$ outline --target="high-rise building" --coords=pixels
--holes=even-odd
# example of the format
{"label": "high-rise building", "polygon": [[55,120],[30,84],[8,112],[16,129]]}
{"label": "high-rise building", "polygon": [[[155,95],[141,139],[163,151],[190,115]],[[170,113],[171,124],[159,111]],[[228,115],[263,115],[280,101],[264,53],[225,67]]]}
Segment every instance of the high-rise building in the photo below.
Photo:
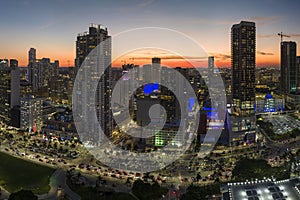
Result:
{"label": "high-rise building", "polygon": [[50,58],[41,58],[43,59],[38,59],[36,60],[37,70],[38,68],[37,77],[36,75],[37,80],[38,88],[46,87],[47,88],[51,86],[49,83],[50,80],[54,78],[57,78],[58,74],[59,62],[60,61],[56,60],[53,62],[50,61]]}
{"label": "high-rise building", "polygon": [[[107,27],[103,27],[102,25],[92,24],[90,24],[89,30],[88,32],[80,33],[78,34],[76,44],[76,49],[75,68],[75,77],[77,73],[84,60],[93,49],[103,41],[111,37],[108,33]],[[108,46],[108,51],[111,51]]]}
{"label": "high-rise building", "polygon": [[43,118],[42,105],[43,99],[41,98],[37,98],[33,96],[28,96],[21,99],[21,105],[20,107],[21,113],[20,128],[24,129],[28,129],[30,131],[40,131],[42,127],[43,123]]}
{"label": "high-rise building", "polygon": [[297,91],[300,91],[300,56],[298,56],[296,57],[297,67],[297,76],[298,74],[297,81]]}
{"label": "high-rise building", "polygon": [[53,62],[51,62],[49,58],[45,58],[39,59],[36,58],[36,49],[32,48],[30,48],[28,55],[28,67],[27,80],[32,87],[32,91],[34,92],[38,92],[42,89],[49,89],[49,81],[54,78],[57,78],[58,74],[59,65],[59,61],[57,59]]}
{"label": "high-rise building", "polygon": [[11,124],[12,118],[11,114],[11,110],[16,106],[19,106],[20,90],[20,72],[18,66],[18,61],[13,59],[10,60],[6,59],[0,59],[0,75],[1,73],[0,80],[0,120],[5,123],[7,124]]}
{"label": "high-rise building", "polygon": [[31,84],[33,83],[34,71],[34,64],[36,61],[36,49],[34,48],[30,48],[29,52],[28,53],[28,64],[27,77],[27,81]]}
{"label": "high-rise building", "polygon": [[153,57],[155,58],[152,58],[151,77],[152,80],[150,80],[154,83],[156,83],[160,82],[161,78],[161,58]]}
{"label": "high-rise building", "polygon": [[232,112],[233,116],[229,119],[230,123],[230,142],[242,142],[240,141],[249,142],[253,142],[255,139],[255,121],[256,123],[254,106],[255,102],[255,78],[256,56],[256,31],[255,22],[242,21],[238,24],[234,24],[231,29],[231,59],[232,81],[231,85],[232,99]]}
{"label": "high-rise building", "polygon": [[214,56],[209,56],[208,59],[208,69],[213,70],[214,68]]}
{"label": "high-rise building", "polygon": [[20,104],[20,71],[18,67],[18,61],[14,59],[10,59],[10,63],[11,79],[11,103],[10,108],[13,108],[15,106],[19,106]]}
{"label": "high-rise building", "polygon": [[281,43],[281,76],[280,81],[281,79],[281,92],[284,94],[288,94],[292,92],[296,92],[297,88],[298,71],[298,67],[296,61],[296,55],[297,47],[296,42],[289,41],[285,41]]}
{"label": "high-rise building", "polygon": [[[83,94],[73,101],[79,101],[83,104],[80,105],[87,105],[83,110],[81,110],[83,118],[88,118],[88,122],[87,122],[82,125],[86,127],[82,129],[85,130],[92,129],[95,133],[98,131],[98,127],[94,121],[99,121],[103,131],[106,135],[110,135],[112,128],[112,118],[110,102],[111,92],[110,93],[111,67],[111,37],[108,33],[108,29],[100,25],[95,24],[91,24],[88,32],[78,34],[76,44],[75,74],[75,78],[77,73],[84,61],[87,56],[90,56],[90,60],[94,59],[93,55],[97,57],[95,63],[99,72],[105,70],[104,74],[100,77],[92,76],[87,78],[91,78],[87,80],[85,79],[90,75],[85,75],[81,77],[78,77],[78,79],[82,80],[86,85],[84,89]],[[86,98],[90,96],[95,94],[90,94],[91,90],[88,90],[93,81],[98,82],[98,87],[96,92],[96,101],[89,105],[88,106],[86,102]],[[93,119],[90,113],[96,106],[96,112],[98,119]],[[91,56],[88,55],[92,52],[92,50],[98,46],[97,52]],[[98,45],[101,43],[103,45]],[[86,71],[82,73],[87,73]]]}
{"label": "high-rise building", "polygon": [[246,116],[254,113],[255,93],[255,83],[256,49],[256,32],[255,23],[253,22],[242,21],[240,24],[236,24],[232,26],[231,33],[231,40],[232,78],[232,102],[234,107],[239,115]]}
{"label": "high-rise building", "polygon": [[152,62],[151,66],[150,64],[143,65],[143,71],[142,75],[143,79],[146,83],[159,83],[161,79],[161,58],[154,57],[153,59],[152,57]]}

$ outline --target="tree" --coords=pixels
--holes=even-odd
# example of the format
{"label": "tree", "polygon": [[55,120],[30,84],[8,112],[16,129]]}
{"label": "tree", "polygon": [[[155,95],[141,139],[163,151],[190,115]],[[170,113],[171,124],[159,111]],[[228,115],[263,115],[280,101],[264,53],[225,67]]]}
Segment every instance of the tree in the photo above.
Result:
{"label": "tree", "polygon": [[9,139],[13,139],[14,137],[10,132],[9,137]]}
{"label": "tree", "polygon": [[150,183],[144,183],[142,180],[138,179],[133,184],[132,191],[135,196],[142,200],[155,199],[160,199],[162,196],[167,194],[168,190],[167,188],[160,187],[158,183],[155,183],[151,185]]}
{"label": "tree", "polygon": [[182,200],[200,200],[207,199],[207,198],[209,195],[218,194],[220,193],[220,185],[219,183],[215,184],[217,183],[207,186],[199,186],[193,185],[193,184],[188,187],[185,194],[184,194],[179,198]]}
{"label": "tree", "polygon": [[201,179],[202,179],[200,172],[198,172],[196,177],[197,181],[197,182]]}
{"label": "tree", "polygon": [[128,177],[125,184],[129,186],[130,186],[131,182],[129,177]]}
{"label": "tree", "polygon": [[9,195],[9,200],[38,200],[38,197],[35,195],[34,195],[32,191],[28,190],[21,190],[15,193],[11,193],[10,197]]}

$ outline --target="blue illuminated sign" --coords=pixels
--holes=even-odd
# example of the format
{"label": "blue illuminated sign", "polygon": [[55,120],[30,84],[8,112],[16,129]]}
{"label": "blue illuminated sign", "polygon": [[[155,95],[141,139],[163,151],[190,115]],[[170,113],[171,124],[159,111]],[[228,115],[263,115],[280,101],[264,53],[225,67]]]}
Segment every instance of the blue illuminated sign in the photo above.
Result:
{"label": "blue illuminated sign", "polygon": [[193,109],[195,102],[195,98],[189,98],[188,101],[188,110],[189,112],[193,111]]}
{"label": "blue illuminated sign", "polygon": [[159,84],[157,83],[152,83],[144,85],[143,92],[144,90],[144,94],[148,95],[155,91],[157,91],[159,88]]}

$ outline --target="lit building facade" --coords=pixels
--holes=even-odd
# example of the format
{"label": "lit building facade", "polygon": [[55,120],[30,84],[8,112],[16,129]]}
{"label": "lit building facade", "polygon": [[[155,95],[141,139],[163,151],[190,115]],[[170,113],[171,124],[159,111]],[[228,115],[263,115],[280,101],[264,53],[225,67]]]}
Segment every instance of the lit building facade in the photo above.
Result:
{"label": "lit building facade", "polygon": [[209,56],[208,59],[208,69],[213,70],[214,68],[214,56]]}
{"label": "lit building facade", "polygon": [[229,127],[229,142],[237,143],[244,142],[250,143],[255,141],[256,119],[254,107],[255,101],[255,78],[256,56],[256,28],[254,22],[241,21],[239,24],[234,24],[231,29],[231,60],[232,80],[231,87],[232,97],[232,101],[231,116],[227,118]]}
{"label": "lit building facade", "polygon": [[18,67],[18,61],[13,59],[10,60],[6,59],[0,59],[0,75],[1,73],[0,80],[0,117],[1,121],[7,124],[11,124],[11,118],[12,120],[11,111],[15,106],[20,106],[20,71]]}
{"label": "lit building facade", "polygon": [[300,91],[300,56],[297,56],[296,58],[297,72],[297,91]]}
{"label": "lit building facade", "polygon": [[232,103],[239,115],[243,116],[250,115],[254,113],[255,94],[255,82],[256,50],[256,32],[255,23],[243,21],[239,24],[232,25],[231,33],[231,37],[232,73]]}
{"label": "lit building facade", "polygon": [[29,96],[21,99],[21,105],[20,107],[21,113],[20,128],[31,131],[35,132],[37,131],[41,131],[41,129],[43,125],[43,111],[42,107],[43,99],[41,98],[37,98],[33,96]]}
{"label": "lit building facade", "polygon": [[[82,95],[76,96],[73,103],[77,104],[76,101],[81,103],[83,105],[88,105],[83,108],[75,108],[77,112],[81,112],[81,117],[89,121],[82,121],[82,126],[84,131],[88,130],[92,130],[93,133],[98,133],[98,120],[100,123],[100,125],[105,135],[110,136],[112,131],[113,124],[112,121],[112,117],[110,101],[111,95],[111,37],[108,33],[108,29],[104,26],[95,24],[91,24],[88,32],[78,34],[76,42],[76,55],[74,72],[76,77],[77,73],[81,66],[84,62],[86,57],[89,56],[89,60],[89,62],[85,63],[86,68],[89,64],[96,65],[98,72],[104,71],[104,74],[100,77],[91,74],[87,74],[87,69],[83,72],[81,77],[76,78],[81,81],[85,84],[82,88]],[[99,83],[96,91],[96,95],[95,102],[87,103],[87,98],[95,94],[91,94],[91,85],[95,82]],[[96,111],[97,118],[95,120],[90,114],[95,107]],[[98,140],[98,136],[94,135],[95,136],[87,136],[88,140]],[[97,54],[89,55],[96,46],[100,47],[97,50]],[[90,61],[95,60],[94,63],[90,62]],[[89,76],[90,79],[85,79]]]}
{"label": "lit building facade", "polygon": [[297,51],[297,47],[296,42],[288,41],[289,42],[285,41],[281,43],[281,79],[280,77],[281,83],[281,92],[284,94],[288,94],[292,92],[296,92],[297,88],[298,70],[298,66],[296,60]]}
{"label": "lit building facade", "polygon": [[284,99],[280,99],[274,98],[271,94],[267,94],[265,97],[265,99],[256,100],[255,107],[255,111],[257,114],[262,113],[283,112],[285,108],[285,103]]}
{"label": "lit building facade", "polygon": [[45,58],[39,59],[36,58],[36,49],[32,48],[31,47],[28,53],[28,64],[27,77],[28,81],[32,88],[32,92],[38,92],[42,90],[42,89],[46,91],[50,90],[50,80],[54,79],[58,77],[59,62],[60,61],[56,60],[52,63],[49,58]]}

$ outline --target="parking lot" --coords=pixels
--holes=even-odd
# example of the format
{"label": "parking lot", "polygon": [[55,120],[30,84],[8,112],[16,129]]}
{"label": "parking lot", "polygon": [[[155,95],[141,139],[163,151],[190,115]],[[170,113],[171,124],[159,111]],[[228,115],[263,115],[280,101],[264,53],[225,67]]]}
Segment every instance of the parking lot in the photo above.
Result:
{"label": "parking lot", "polygon": [[288,115],[279,115],[275,116],[271,116],[267,118],[265,118],[265,120],[271,123],[272,123],[273,127],[274,133],[279,134],[284,134],[289,132],[297,128],[300,129],[300,121]]}

